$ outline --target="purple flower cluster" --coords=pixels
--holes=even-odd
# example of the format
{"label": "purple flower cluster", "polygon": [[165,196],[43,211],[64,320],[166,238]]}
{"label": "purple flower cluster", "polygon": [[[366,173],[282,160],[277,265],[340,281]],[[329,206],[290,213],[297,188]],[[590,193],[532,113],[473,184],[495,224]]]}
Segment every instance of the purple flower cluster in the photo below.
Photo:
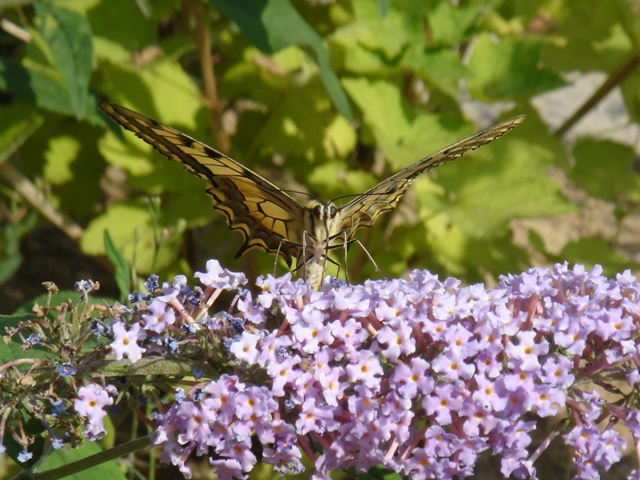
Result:
{"label": "purple flower cluster", "polygon": [[[251,447],[253,435],[264,447],[262,460],[282,472],[301,472],[303,451],[314,464],[314,478],[328,478],[329,471],[350,468],[363,472],[379,465],[414,479],[470,477],[480,454],[488,450],[501,458],[501,474],[518,478],[536,478],[535,461],[557,434],[574,450],[575,479],[593,479],[620,459],[627,442],[613,427],[617,422],[626,426],[637,441],[640,437],[640,411],[631,394],[613,405],[586,382],[600,384],[622,379],[634,386],[640,381],[637,326],[640,321],[640,284],[628,271],[608,280],[597,267],[591,271],[559,265],[552,270],[536,268],[520,275],[502,277],[498,286],[488,290],[480,284],[462,288],[458,279],[441,280],[425,271],[413,271],[407,280],[371,281],[359,286],[325,284],[321,292],[312,291],[303,281],[292,282],[289,277],[260,279],[261,292],[255,298],[241,290],[235,304],[239,313],[205,313],[222,289],[237,289],[245,280],[220,268],[217,262],[209,261],[206,274],[198,274],[207,288],[201,304],[184,305],[172,314],[165,294],[166,311],[153,304],[144,328],[156,331],[153,326],[187,323],[222,338],[229,355],[237,360],[237,373],[194,386],[158,417],[156,444],[164,445],[164,460],[179,466],[187,479],[191,474],[185,459],[192,453],[207,455],[220,478],[245,478],[258,461]],[[561,409],[568,416],[563,429],[552,433],[534,452],[530,448],[536,424],[524,415],[555,416]]]}

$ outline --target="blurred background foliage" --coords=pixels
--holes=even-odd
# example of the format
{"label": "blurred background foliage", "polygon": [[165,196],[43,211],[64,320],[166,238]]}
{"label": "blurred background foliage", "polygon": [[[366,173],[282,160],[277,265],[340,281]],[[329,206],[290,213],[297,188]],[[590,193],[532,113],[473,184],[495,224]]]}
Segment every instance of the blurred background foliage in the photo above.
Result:
{"label": "blurred background foliage", "polygon": [[[637,233],[640,180],[636,172],[637,123],[640,119],[640,3],[635,0],[586,1],[582,0],[255,0],[83,0],[0,1],[0,188],[2,310],[27,296],[26,285],[49,280],[64,284],[85,274],[109,286],[113,275],[105,256],[105,229],[139,276],[157,272],[162,278],[203,269],[207,258],[218,258],[225,267],[255,275],[274,272],[274,258],[258,251],[234,260],[241,236],[229,230],[204,193],[205,184],[102,115],[96,106],[99,101],[118,103],[156,119],[226,153],[304,201],[314,198],[344,202],[405,166],[496,121],[524,113],[527,121],[504,138],[420,177],[395,212],[384,215],[373,228],[358,235],[386,276],[396,276],[418,267],[471,282],[494,282],[498,276],[560,261],[601,264],[608,275],[638,267]],[[622,113],[615,125],[599,124],[594,135],[572,136],[573,126],[613,95],[619,95]],[[347,265],[351,282],[380,277],[363,251],[356,246],[350,249]],[[593,72],[601,76],[590,91],[570,89]],[[87,268],[87,255],[97,260]]]}

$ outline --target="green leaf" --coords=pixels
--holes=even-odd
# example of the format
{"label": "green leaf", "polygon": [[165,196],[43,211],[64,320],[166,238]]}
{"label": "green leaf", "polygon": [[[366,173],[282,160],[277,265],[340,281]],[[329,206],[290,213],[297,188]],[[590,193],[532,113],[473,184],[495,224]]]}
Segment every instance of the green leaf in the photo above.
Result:
{"label": "green leaf", "polygon": [[627,269],[637,270],[640,266],[637,262],[630,261],[613,251],[608,243],[601,238],[595,237],[587,237],[570,242],[565,245],[560,254],[560,257],[572,263],[576,263],[584,265],[589,269],[597,264],[602,266],[604,275],[609,276],[613,276]]}
{"label": "green leaf", "polygon": [[411,127],[406,104],[403,100],[399,87],[388,82],[380,80],[370,80],[363,78],[346,78],[341,81],[351,97],[361,110],[368,127],[372,129],[375,136],[375,141],[384,151],[395,149],[398,143],[406,137]]}
{"label": "green leaf", "polygon": [[598,140],[587,138],[582,138],[576,144],[573,151],[576,166],[570,172],[570,178],[581,188],[593,196],[609,201],[631,201],[635,203],[640,203],[640,178],[634,170],[635,153],[632,148],[609,140]]}
{"label": "green leaf", "polygon": [[459,93],[459,81],[465,76],[465,69],[462,63],[458,52],[450,49],[432,50],[428,50],[418,45],[409,48],[403,59],[403,63],[430,85],[432,85],[453,98]]}
{"label": "green leaf", "polygon": [[22,262],[23,257],[20,251],[20,241],[22,237],[33,229],[36,223],[37,217],[36,213],[32,211],[20,220],[14,223],[7,223],[2,230],[4,234],[0,241],[3,246],[3,254],[0,258],[0,285],[8,281],[18,269]]}
{"label": "green leaf", "polygon": [[35,107],[31,107],[23,102],[17,101],[9,105],[3,107],[2,115],[0,117],[0,164],[3,163],[20,148],[42,124],[43,120],[42,116],[37,114]]}
{"label": "green leaf", "polygon": [[[46,74],[32,70],[10,60],[0,59],[0,89],[6,90],[19,97],[29,102],[49,110],[67,115],[76,115],[71,103],[69,92],[56,80]],[[83,117],[94,125],[102,125],[106,123],[97,108],[95,98],[91,94],[91,99],[87,104]]]}
{"label": "green leaf", "polygon": [[488,162],[472,161],[471,154],[450,164],[439,168],[437,172],[439,182],[448,193],[446,197],[436,197],[426,191],[420,198],[422,204],[430,209],[439,204],[438,210],[444,209],[448,212],[453,223],[459,227],[468,237],[478,239],[504,236],[512,218],[527,218],[555,215],[572,211],[572,207],[561,194],[559,186],[546,177],[547,170],[553,159],[552,153],[542,147],[521,139],[516,130],[499,139],[493,144],[482,147],[479,151],[479,155],[494,155],[493,161]]}
{"label": "green leaf", "polygon": [[[209,132],[202,97],[196,85],[181,65],[172,59],[163,58],[138,68],[129,63],[121,65],[114,65],[104,74],[105,90],[109,93],[109,101],[125,106],[198,138],[203,138],[203,132]],[[140,149],[146,149],[142,155],[147,155],[151,148],[144,145],[145,143],[129,134],[125,136],[140,144]],[[108,125],[115,125],[110,119]],[[145,94],[141,95],[142,90]]]}
{"label": "green leaf", "polygon": [[128,295],[131,291],[131,281],[129,265],[121,251],[115,244],[110,236],[109,231],[105,229],[104,232],[104,238],[105,250],[108,258],[112,265],[114,266],[116,283],[120,291],[120,302],[125,303]]}
{"label": "green leaf", "polygon": [[222,11],[236,22],[249,41],[263,52],[271,54],[291,45],[296,45],[309,48],[309,52],[317,62],[320,69],[320,76],[328,92],[338,111],[348,119],[352,121],[352,113],[345,94],[340,85],[338,78],[329,65],[329,57],[321,38],[305,21],[293,7],[288,0],[257,0],[250,2],[246,0],[242,1],[232,0],[209,0],[212,5]]}
{"label": "green leaf", "polygon": [[354,3],[354,10],[356,17],[366,29],[363,29],[358,37],[358,44],[373,51],[381,53],[386,61],[390,61],[400,56],[405,47],[409,44],[419,42],[423,33],[423,25],[422,18],[414,12],[397,9],[390,10],[386,16],[381,17],[376,3],[371,0],[361,0]]}
{"label": "green leaf", "polygon": [[560,71],[571,71],[575,70],[586,72],[595,70],[608,72],[615,68],[629,57],[632,45],[620,22],[620,13],[616,7],[616,2],[611,1],[597,2],[586,2],[582,0],[562,0],[553,9],[553,28],[549,40],[545,44],[541,60],[550,68]]}
{"label": "green leaf", "polygon": [[[26,352],[21,349],[23,343],[19,336],[15,335],[10,343],[0,342],[0,364],[4,364],[11,361],[28,356],[30,358],[46,358],[47,351],[43,348],[36,345]],[[34,318],[33,313],[29,313],[30,309],[21,313],[17,313],[13,315],[0,315],[0,331],[5,335],[5,329],[15,327],[21,322],[29,320]]]}
{"label": "green leaf", "polygon": [[104,230],[108,230],[112,236],[113,241],[122,251],[132,268],[143,274],[155,273],[151,271],[165,267],[175,260],[176,252],[181,244],[181,235],[184,230],[185,225],[181,223],[170,225],[160,224],[161,237],[156,239],[149,207],[143,202],[126,201],[108,207],[104,213],[91,221],[83,233],[80,243],[84,252],[88,254],[97,255],[105,254],[104,237]]}
{"label": "green leaf", "polygon": [[380,9],[380,17],[384,19],[388,13],[391,0],[378,0],[378,2]]}
{"label": "green leaf", "polygon": [[[68,464],[99,453],[103,451],[98,442],[92,442],[86,441],[80,447],[75,449],[65,448],[53,451],[42,464],[38,470],[43,476],[47,470]],[[111,461],[93,467],[78,473],[66,476],[65,479],[76,480],[85,480],[91,476],[96,476],[103,480],[125,480],[127,477],[116,462]]]}
{"label": "green leaf", "polygon": [[433,43],[437,44],[456,45],[462,42],[465,38],[469,29],[478,21],[479,14],[490,6],[491,2],[486,0],[473,2],[467,5],[455,5],[451,2],[447,0],[441,0],[433,7],[429,9],[428,20]]}
{"label": "green leaf", "polygon": [[70,10],[56,6],[43,0],[37,0],[35,4],[36,12],[40,18],[42,35],[47,43],[51,56],[67,90],[72,108],[77,118],[82,119],[86,114],[90,98],[88,89],[92,69],[93,51],[90,26],[84,17]]}
{"label": "green leaf", "polygon": [[469,91],[475,98],[485,101],[499,101],[512,100],[522,97],[528,97],[563,86],[565,83],[557,73],[541,66],[541,54],[543,43],[540,39],[533,37],[525,37],[496,39],[487,33],[482,33],[474,44],[468,63],[468,80],[467,87]]}
{"label": "green leaf", "polygon": [[445,267],[444,273],[451,274],[465,278],[470,282],[478,282],[486,280],[483,274],[490,273],[495,277],[506,272],[520,270],[522,265],[529,262],[526,253],[513,243],[510,232],[504,232],[504,236],[486,239],[471,238],[454,225],[443,234],[430,238],[429,244],[431,248],[433,256],[441,266]]}
{"label": "green leaf", "polygon": [[[120,62],[130,65],[132,52],[143,50],[153,44],[157,38],[157,24],[151,21],[144,13],[140,7],[140,3],[127,0],[114,0],[89,2],[85,0],[76,0],[73,5],[76,10],[85,14],[92,29],[96,52],[96,57],[107,59],[113,62]],[[155,1],[146,3],[155,7]]]}

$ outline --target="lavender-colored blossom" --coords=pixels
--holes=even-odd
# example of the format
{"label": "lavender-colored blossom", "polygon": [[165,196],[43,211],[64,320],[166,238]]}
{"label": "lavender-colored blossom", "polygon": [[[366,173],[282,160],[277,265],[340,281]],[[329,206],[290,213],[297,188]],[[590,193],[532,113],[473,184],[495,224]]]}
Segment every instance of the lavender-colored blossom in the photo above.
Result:
{"label": "lavender-colored blossom", "polygon": [[61,415],[66,411],[66,407],[65,407],[62,399],[58,399],[54,401],[51,401],[51,412],[50,412],[53,416],[57,416]]}
{"label": "lavender-colored blossom", "polygon": [[113,340],[111,346],[115,359],[120,360],[125,356],[133,362],[138,361],[146,350],[145,348],[139,346],[138,342],[145,339],[146,335],[139,323],[134,324],[128,331],[123,322],[116,322],[113,326]]}
{"label": "lavender-colored blossom", "polygon": [[[163,460],[177,466],[187,477],[191,473],[186,461],[190,454],[207,455],[219,478],[245,478],[257,462],[249,442],[253,434],[263,446],[263,459],[281,473],[301,472],[303,450],[312,460],[315,479],[328,478],[330,471],[351,468],[362,473],[378,465],[410,478],[462,478],[472,474],[479,456],[487,450],[500,457],[503,475],[534,479],[539,452],[531,453],[534,424],[527,418],[553,415],[562,407],[571,413],[560,434],[575,451],[574,465],[582,479],[617,462],[625,442],[602,419],[617,418],[640,440],[640,415],[632,405],[610,404],[594,391],[578,389],[588,379],[605,383],[609,375],[639,383],[640,355],[636,346],[640,321],[640,285],[629,272],[606,280],[601,271],[558,265],[553,269],[535,268],[519,275],[504,276],[493,290],[480,285],[463,287],[457,279],[440,280],[428,272],[412,271],[407,280],[369,281],[360,286],[327,282],[316,292],[306,282],[269,276],[258,279],[258,295],[240,289],[230,309],[205,311],[221,290],[237,290],[246,280],[210,260],[206,272],[195,275],[206,287],[205,298],[193,293],[182,278],[164,286],[148,307],[138,306],[136,319],[125,324],[113,321],[113,355],[125,356],[125,346],[114,347],[115,341],[129,334],[129,343],[153,356],[167,352],[133,329],[143,321],[146,328],[169,310],[177,312],[171,330],[172,352],[179,356],[204,340],[209,364],[219,357],[237,373],[193,386],[157,417],[156,443],[164,447]],[[166,340],[166,327],[156,332]]]}
{"label": "lavender-colored blossom", "polygon": [[145,329],[158,333],[162,333],[169,325],[173,325],[175,322],[175,313],[172,308],[168,308],[165,302],[155,299],[148,307],[148,313],[142,315]]}
{"label": "lavender-colored blossom", "polygon": [[29,452],[26,447],[18,454],[17,459],[19,462],[24,463],[28,461],[33,457],[33,453]]}
{"label": "lavender-colored blossom", "polygon": [[69,363],[63,363],[56,366],[56,370],[62,377],[66,377],[70,376],[75,375],[76,371],[75,367]]}
{"label": "lavender-colored blossom", "polygon": [[199,279],[203,285],[210,287],[228,289],[234,289],[247,283],[247,280],[244,274],[231,272],[221,267],[220,263],[216,260],[208,260],[206,264],[206,272],[196,272],[195,277]]}
{"label": "lavender-colored blossom", "polygon": [[42,336],[43,335],[37,334],[31,334],[24,340],[24,344],[29,346],[36,345],[41,342]]}
{"label": "lavender-colored blossom", "polygon": [[158,275],[154,274],[151,274],[145,282],[145,288],[146,288],[148,292],[152,293],[155,289],[159,288],[159,279]]}

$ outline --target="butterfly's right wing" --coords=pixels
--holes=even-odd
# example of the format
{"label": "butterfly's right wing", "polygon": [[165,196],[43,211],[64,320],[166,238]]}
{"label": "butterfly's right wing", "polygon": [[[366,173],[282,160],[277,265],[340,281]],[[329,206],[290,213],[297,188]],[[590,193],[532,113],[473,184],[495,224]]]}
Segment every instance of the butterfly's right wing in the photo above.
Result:
{"label": "butterfly's right wing", "polygon": [[213,207],[224,215],[230,228],[240,232],[244,241],[236,257],[254,247],[270,253],[280,253],[290,266],[292,257],[298,258],[302,241],[304,208],[297,202],[280,189],[259,175],[212,148],[174,129],[141,114],[115,104],[101,103],[100,108],[125,128],[131,131],[165,156],[182,164],[187,171],[208,181],[206,190],[212,201]]}
{"label": "butterfly's right wing", "polygon": [[341,208],[339,214],[339,219],[331,233],[331,239],[349,240],[358,228],[372,226],[380,214],[393,210],[408,188],[418,175],[442,164],[453,160],[463,155],[468,151],[476,149],[504,135],[521,123],[524,119],[525,115],[520,115],[477,133],[432,154],[398,172],[362,194]]}

